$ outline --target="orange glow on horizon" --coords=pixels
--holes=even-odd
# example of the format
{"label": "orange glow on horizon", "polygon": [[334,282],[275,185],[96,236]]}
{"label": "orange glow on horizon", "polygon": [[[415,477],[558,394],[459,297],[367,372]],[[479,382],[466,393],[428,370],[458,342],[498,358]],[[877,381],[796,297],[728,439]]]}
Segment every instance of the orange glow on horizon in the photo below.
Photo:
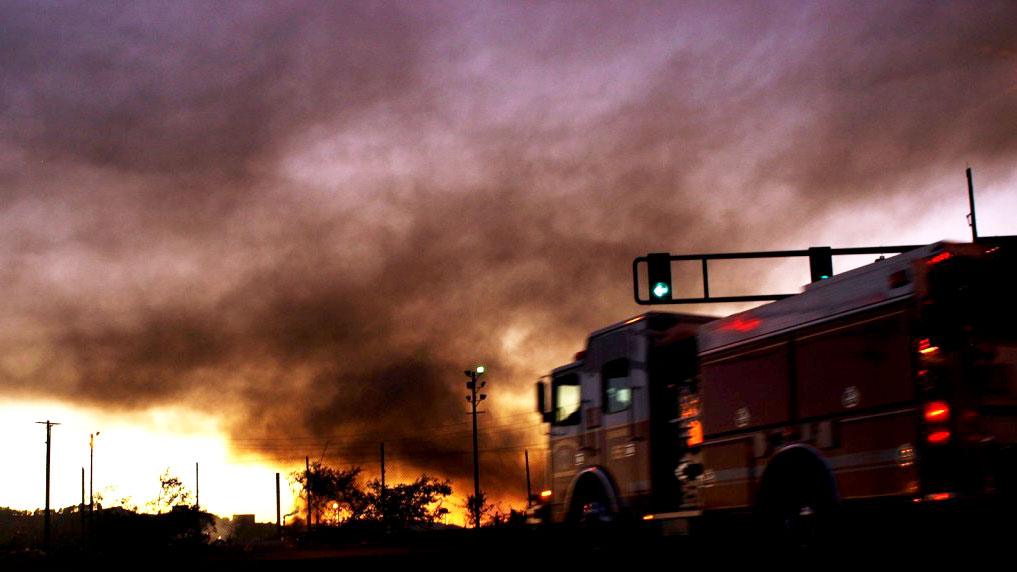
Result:
{"label": "orange glow on horizon", "polygon": [[[0,404],[0,426],[10,435],[21,435],[40,413],[62,423],[52,433],[51,507],[58,508],[78,505],[81,501],[81,473],[84,468],[86,481],[86,503],[89,481],[104,507],[122,506],[144,512],[156,510],[149,503],[157,498],[159,477],[168,469],[192,494],[190,502],[194,502],[194,491],[199,488],[201,508],[226,518],[236,514],[255,514],[257,522],[275,522],[275,472],[280,472],[284,481],[297,463],[278,462],[232,449],[230,438],[221,427],[220,421],[210,415],[177,407],[162,407],[127,413],[106,411],[49,400],[6,400]],[[44,432],[39,438],[11,439],[5,445],[8,457],[14,465],[24,469],[0,474],[0,505],[22,510],[34,510],[44,506],[45,491],[38,483],[43,481],[45,466],[41,459],[45,451]],[[291,506],[293,496],[290,486],[284,482],[281,492],[282,507]],[[195,483],[195,462],[200,465],[200,484]]]}
{"label": "orange glow on horizon", "polygon": [[[306,518],[306,507],[298,489],[289,479],[290,473],[304,469],[304,459],[293,460],[288,452],[277,459],[239,446],[222,427],[220,420],[210,415],[181,408],[154,408],[130,413],[108,412],[47,400],[0,401],[0,426],[10,435],[25,435],[37,418],[50,417],[62,424],[53,428],[51,506],[57,509],[80,504],[82,468],[86,472],[86,496],[91,452],[94,456],[94,489],[106,508],[119,506],[144,512],[155,510],[148,505],[158,495],[158,479],[169,467],[170,475],[178,478],[192,494],[199,488],[201,509],[227,519],[235,514],[254,514],[256,522],[275,523],[275,473],[280,473],[282,515],[285,522]],[[28,431],[27,438],[9,440],[5,446],[10,461],[23,470],[0,472],[0,505],[20,510],[35,510],[44,506],[44,476],[45,430],[38,434]],[[453,482],[453,493],[432,508],[447,508],[435,522],[463,526],[467,523],[465,503],[469,482]],[[526,505],[524,495],[491,490],[490,500],[502,514]],[[420,474],[414,467],[394,464],[390,470],[407,479],[389,479],[390,485],[411,482]],[[195,461],[200,465],[200,486],[195,487]]]}

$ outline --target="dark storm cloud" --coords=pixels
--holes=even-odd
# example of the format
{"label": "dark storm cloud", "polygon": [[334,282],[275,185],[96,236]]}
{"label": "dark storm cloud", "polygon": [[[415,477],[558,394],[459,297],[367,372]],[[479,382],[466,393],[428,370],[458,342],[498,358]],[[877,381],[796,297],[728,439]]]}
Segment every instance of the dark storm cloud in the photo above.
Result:
{"label": "dark storm cloud", "polygon": [[1013,30],[1017,17],[1012,2],[911,4],[829,6],[813,16],[808,27],[825,31],[801,46],[809,57],[777,79],[797,91],[795,98],[803,102],[803,121],[761,166],[759,177],[784,180],[821,208],[823,193],[854,193],[853,189],[868,189],[868,194],[879,195],[924,175],[945,175],[943,168],[956,173],[961,161],[976,161],[984,174],[1000,175],[1000,167],[1011,167],[1017,148],[1013,123],[1002,119],[1017,112],[1017,61],[1006,57],[1017,45]]}
{"label": "dark storm cloud", "polygon": [[2,103],[4,135],[44,159],[77,160],[121,170],[178,175],[240,174],[257,169],[256,162],[288,142],[287,135],[321,120],[356,113],[358,106],[379,105],[413,87],[415,28],[401,11],[360,2],[334,3],[152,3],[114,2],[106,3],[7,3],[3,9],[4,33],[0,47],[5,55],[5,78]]}
{"label": "dark storm cloud", "polygon": [[[532,381],[580,349],[586,332],[633,313],[628,270],[633,256],[670,247],[693,251],[765,248],[800,235],[790,225],[806,209],[822,214],[877,196],[904,194],[970,161],[988,173],[1006,171],[1017,145],[1011,126],[1017,85],[1012,4],[857,4],[684,6],[473,3],[355,3],[4,4],[0,9],[3,85],[0,94],[0,223],[5,291],[0,307],[0,376],[7,395],[53,396],[77,403],[131,409],[168,402],[222,413],[237,442],[271,456],[304,455],[306,441],[279,442],[279,436],[329,438],[335,455],[411,431],[422,439],[401,446],[417,467],[456,478],[468,475],[468,433],[437,430],[467,420],[463,370],[482,360],[490,367],[490,421],[530,409]],[[514,428],[485,435],[485,447],[506,448],[540,441],[540,429]],[[492,470],[491,486],[512,487],[518,475]],[[795,198],[797,211],[773,214]]]}

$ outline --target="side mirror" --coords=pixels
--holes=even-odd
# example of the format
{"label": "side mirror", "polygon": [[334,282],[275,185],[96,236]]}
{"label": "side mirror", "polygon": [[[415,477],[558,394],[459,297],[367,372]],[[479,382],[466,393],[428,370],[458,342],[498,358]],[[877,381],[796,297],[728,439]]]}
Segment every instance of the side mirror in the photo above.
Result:
{"label": "side mirror", "polygon": [[546,398],[546,383],[542,381],[536,384],[537,396],[537,412],[541,414],[543,422],[551,423],[554,419],[554,411],[549,410]]}

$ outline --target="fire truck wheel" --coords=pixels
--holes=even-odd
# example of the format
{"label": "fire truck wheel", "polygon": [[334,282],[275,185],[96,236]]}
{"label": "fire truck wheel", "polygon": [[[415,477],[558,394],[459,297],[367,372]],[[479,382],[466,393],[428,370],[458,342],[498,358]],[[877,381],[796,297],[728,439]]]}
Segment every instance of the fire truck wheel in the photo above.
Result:
{"label": "fire truck wheel", "polygon": [[602,529],[608,527],[615,520],[615,516],[610,509],[610,505],[607,496],[599,486],[586,482],[584,487],[578,489],[571,503],[568,518],[569,523],[575,528],[586,529]]}
{"label": "fire truck wheel", "polygon": [[810,458],[801,452],[797,453],[769,467],[762,480],[756,506],[756,512],[762,538],[768,543],[779,546],[796,548],[828,546],[836,542],[839,506],[835,486],[832,477],[818,458]]}
{"label": "fire truck wheel", "polygon": [[592,501],[584,504],[581,516],[581,526],[590,527],[604,526],[610,523],[614,520],[613,516],[603,501]]}

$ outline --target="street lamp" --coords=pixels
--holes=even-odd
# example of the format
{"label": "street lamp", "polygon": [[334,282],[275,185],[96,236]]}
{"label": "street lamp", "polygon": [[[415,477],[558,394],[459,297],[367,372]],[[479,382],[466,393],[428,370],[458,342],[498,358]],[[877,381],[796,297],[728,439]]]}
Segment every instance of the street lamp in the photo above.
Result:
{"label": "street lamp", "polygon": [[89,513],[93,511],[94,498],[93,494],[94,472],[94,446],[95,438],[101,433],[97,431],[93,434],[90,434],[90,447],[89,490]]}
{"label": "street lamp", "polygon": [[466,396],[472,407],[473,435],[474,492],[474,498],[477,504],[473,509],[475,520],[475,527],[479,529],[480,523],[479,505],[480,501],[479,467],[478,450],[477,415],[477,406],[479,402],[486,399],[486,394],[477,395],[477,390],[486,386],[486,381],[481,381],[479,387],[477,383],[478,378],[484,374],[485,370],[484,366],[480,365],[473,371],[467,370],[463,373],[471,380],[465,383],[471,393]]}

